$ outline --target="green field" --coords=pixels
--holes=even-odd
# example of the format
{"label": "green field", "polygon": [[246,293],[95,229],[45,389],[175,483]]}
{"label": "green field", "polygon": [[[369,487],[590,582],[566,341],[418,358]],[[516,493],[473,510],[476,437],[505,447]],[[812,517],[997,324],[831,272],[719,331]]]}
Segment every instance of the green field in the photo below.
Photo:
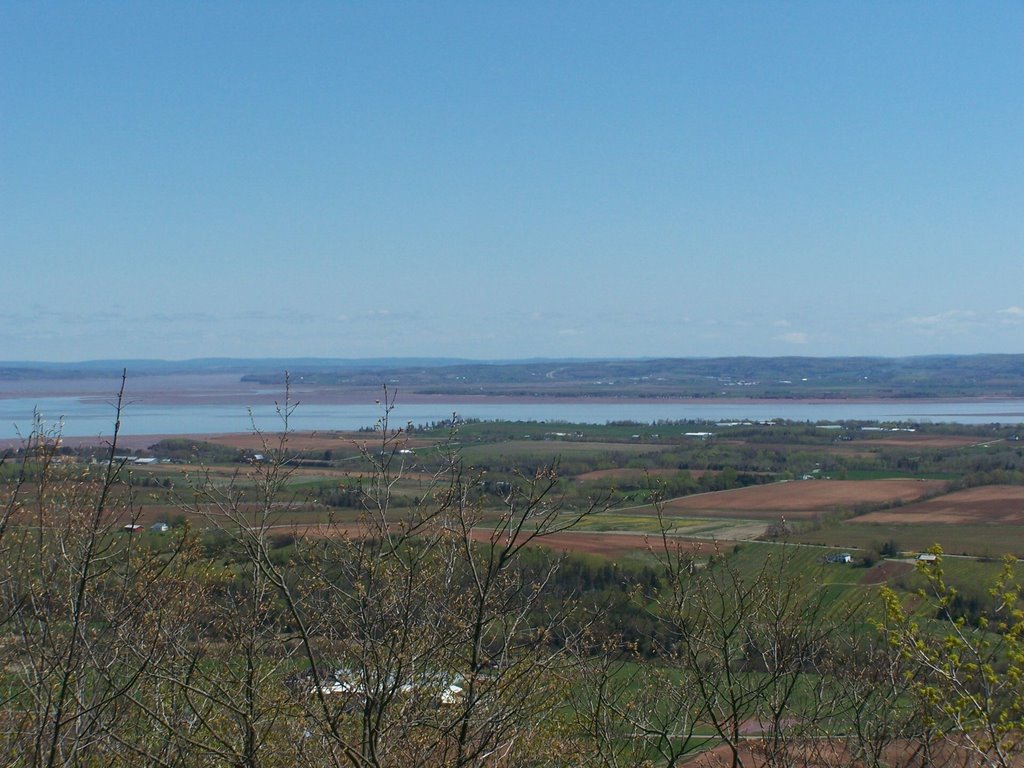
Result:
{"label": "green field", "polygon": [[865,549],[877,548],[880,544],[891,540],[897,542],[902,550],[909,552],[921,552],[935,544],[941,545],[946,553],[984,557],[997,557],[1009,554],[1024,558],[1024,528],[993,525],[953,524],[885,524],[859,523],[847,521],[832,525],[817,531],[793,534],[792,539],[796,543]]}

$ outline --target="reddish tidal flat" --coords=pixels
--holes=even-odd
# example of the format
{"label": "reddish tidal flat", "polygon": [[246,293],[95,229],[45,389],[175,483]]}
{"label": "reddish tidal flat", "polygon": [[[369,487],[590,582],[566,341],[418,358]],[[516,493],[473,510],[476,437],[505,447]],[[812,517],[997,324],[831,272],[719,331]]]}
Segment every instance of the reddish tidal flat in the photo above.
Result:
{"label": "reddish tidal flat", "polygon": [[[250,433],[241,433],[236,435],[190,435],[168,434],[133,435],[120,435],[117,442],[118,452],[125,451],[145,450],[163,439],[192,439],[198,441],[205,441],[216,442],[227,445],[234,445],[236,441],[241,442],[253,438]],[[60,439],[61,445],[73,448],[91,446],[107,447],[110,443],[110,436],[65,436]],[[16,438],[0,439],[0,451],[9,450],[15,450],[24,444],[24,440]]]}
{"label": "reddish tidal flat", "polygon": [[[262,435],[246,432],[242,433],[188,435],[175,434],[123,435],[118,438],[118,448],[128,451],[147,449],[164,439],[191,440],[198,442],[209,442],[251,451],[259,451],[266,447],[273,448],[278,445],[279,433],[269,432]],[[309,451],[357,449],[365,444],[369,447],[380,446],[381,433],[331,431],[317,432],[295,432],[289,433],[287,447],[293,451]],[[85,436],[61,437],[61,443],[69,447],[104,446],[109,445],[109,437]],[[418,439],[402,440],[402,447],[414,449],[434,444],[434,440]],[[18,448],[23,441],[13,438],[0,440],[0,450]]]}
{"label": "reddish tidal flat", "polygon": [[[577,394],[560,390],[552,392],[542,385],[516,385],[520,391],[512,394],[495,385],[488,393],[456,391],[439,394],[417,391],[417,385],[396,383],[388,387],[388,396],[407,404],[440,402],[479,403],[526,403],[547,402],[570,403],[697,403],[724,406],[763,403],[821,405],[850,404],[870,405],[886,403],[971,402],[1017,402],[1011,397],[944,397],[905,399],[880,397],[786,397],[782,398],[732,397],[698,397],[666,391],[645,394],[632,392],[612,395],[581,391]],[[125,383],[126,400],[137,403],[171,405],[201,404],[210,405],[224,404],[257,405],[283,401],[285,394],[285,371],[281,371],[279,380],[272,383],[242,380],[241,372],[151,373],[134,374],[129,366]],[[122,385],[120,373],[108,375],[0,379],[0,398],[45,397],[75,397],[112,402]],[[290,401],[311,404],[367,404],[383,398],[383,387],[352,383],[324,384],[310,383],[294,375],[289,381]],[[896,440],[902,444],[919,436],[910,435],[880,436],[878,440]]]}
{"label": "reddish tidal flat", "polygon": [[874,512],[854,518],[851,522],[861,523],[942,524],[988,523],[1014,525],[1024,525],[1024,486],[993,485],[971,488],[897,508]]}
{"label": "reddish tidal flat", "polygon": [[746,517],[777,516],[781,512],[797,518],[809,517],[818,512],[829,512],[839,508],[851,509],[859,504],[876,504],[900,501],[905,503],[939,491],[945,486],[945,481],[898,478],[860,481],[825,480],[792,481],[688,496],[668,502],[665,509],[669,514],[703,516]]}

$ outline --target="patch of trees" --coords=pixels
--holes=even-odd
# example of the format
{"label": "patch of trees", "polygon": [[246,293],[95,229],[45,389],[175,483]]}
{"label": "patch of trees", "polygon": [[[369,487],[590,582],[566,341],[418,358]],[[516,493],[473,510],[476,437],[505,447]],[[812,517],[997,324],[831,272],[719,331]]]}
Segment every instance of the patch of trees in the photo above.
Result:
{"label": "patch of trees", "polygon": [[210,442],[191,438],[172,437],[163,439],[151,446],[149,450],[155,455],[188,462],[197,462],[209,464],[241,462],[244,458],[244,452],[239,449]]}

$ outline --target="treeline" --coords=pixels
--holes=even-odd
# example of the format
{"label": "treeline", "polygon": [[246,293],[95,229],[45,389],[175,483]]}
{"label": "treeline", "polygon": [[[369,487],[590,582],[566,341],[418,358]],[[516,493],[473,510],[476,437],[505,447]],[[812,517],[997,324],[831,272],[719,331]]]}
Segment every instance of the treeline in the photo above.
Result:
{"label": "treeline", "polygon": [[149,452],[154,455],[188,462],[213,463],[230,463],[243,461],[245,455],[243,451],[233,447],[187,437],[165,438],[150,446]]}

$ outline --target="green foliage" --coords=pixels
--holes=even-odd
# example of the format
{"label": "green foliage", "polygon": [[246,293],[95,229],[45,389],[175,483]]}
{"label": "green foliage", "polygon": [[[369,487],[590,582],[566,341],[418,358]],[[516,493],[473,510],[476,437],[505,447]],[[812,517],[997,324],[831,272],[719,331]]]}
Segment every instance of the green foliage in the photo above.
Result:
{"label": "green foliage", "polygon": [[895,591],[884,587],[881,594],[887,611],[880,627],[892,645],[911,664],[906,673],[910,688],[929,723],[941,733],[957,733],[985,764],[1009,767],[1024,750],[1024,613],[1020,565],[1009,557],[988,589],[988,601],[976,596],[964,599],[961,593],[947,582],[940,546],[931,549],[937,560],[917,565],[926,585],[919,595],[931,605],[935,619],[919,618],[920,613],[910,614]]}
{"label": "green foliage", "polygon": [[901,553],[901,547],[895,540],[890,538],[886,541],[877,547],[879,554],[884,557],[898,557]]}

